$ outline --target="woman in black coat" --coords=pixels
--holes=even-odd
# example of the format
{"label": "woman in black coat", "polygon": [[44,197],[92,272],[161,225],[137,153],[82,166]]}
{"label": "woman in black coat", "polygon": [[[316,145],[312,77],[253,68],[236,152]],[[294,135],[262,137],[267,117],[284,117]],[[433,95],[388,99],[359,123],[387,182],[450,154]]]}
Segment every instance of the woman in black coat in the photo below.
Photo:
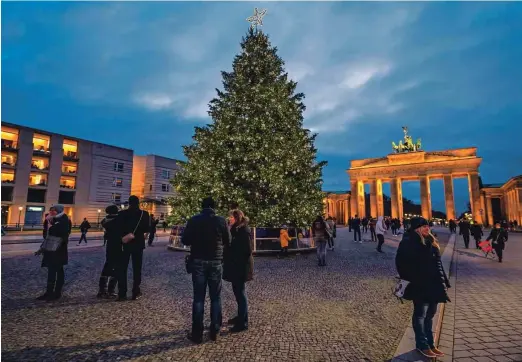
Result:
{"label": "woman in black coat", "polygon": [[233,290],[238,306],[238,315],[227,322],[234,325],[230,331],[233,332],[240,332],[248,329],[248,305],[245,287],[246,282],[253,279],[253,261],[250,237],[250,230],[248,226],[248,218],[245,217],[242,211],[236,209],[232,211],[234,222],[231,228],[232,241],[230,247],[225,251],[223,279],[232,283]]}
{"label": "woman in black coat", "polygon": [[414,307],[412,322],[415,335],[417,350],[426,357],[435,358],[445,355],[434,346],[433,329],[433,318],[437,310],[438,303],[444,303],[449,301],[447,290],[450,286],[442,265],[440,254],[440,248],[436,240],[430,231],[428,222],[422,218],[412,218],[411,223],[411,228],[405,233],[397,251],[396,260],[396,265],[400,278],[410,282],[405,290],[404,299],[413,301]]}
{"label": "woman in black coat", "polygon": [[64,209],[63,205],[58,204],[51,207],[48,215],[46,219],[46,227],[44,231],[45,237],[50,236],[60,237],[62,240],[61,244],[55,252],[38,250],[37,254],[43,253],[43,257],[41,266],[48,269],[47,287],[45,293],[37,298],[39,300],[55,300],[60,298],[62,294],[62,290],[64,283],[64,270],[63,266],[68,264],[68,242],[70,231],[70,224],[68,216],[64,213]]}
{"label": "woman in black coat", "polygon": [[486,240],[492,241],[492,246],[496,253],[498,257],[499,262],[502,262],[503,255],[503,251],[505,248],[505,244],[508,239],[508,234],[505,229],[501,227],[500,223],[496,223],[495,228],[491,230],[490,234]]}

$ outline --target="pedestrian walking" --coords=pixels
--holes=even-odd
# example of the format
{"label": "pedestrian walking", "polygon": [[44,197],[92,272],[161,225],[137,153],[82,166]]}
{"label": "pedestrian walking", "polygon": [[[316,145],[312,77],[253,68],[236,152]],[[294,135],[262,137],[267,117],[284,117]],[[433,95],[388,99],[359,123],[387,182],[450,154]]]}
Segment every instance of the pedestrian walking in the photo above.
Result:
{"label": "pedestrian walking", "polygon": [[328,247],[333,251],[335,246],[335,242],[334,240],[336,236],[336,223],[334,219],[335,218],[329,217],[327,221],[328,227],[330,228],[331,232],[331,233],[328,239]]}
{"label": "pedestrian walking", "polygon": [[383,243],[384,245],[385,239],[384,241],[384,236],[386,233],[387,228],[386,227],[383,216],[379,216],[375,225],[375,231],[378,241],[378,245],[376,250],[381,253],[383,253],[382,248]]}
{"label": "pedestrian walking", "polygon": [[495,251],[498,257],[499,262],[502,263],[503,257],[503,251],[505,248],[505,244],[508,240],[508,233],[505,229],[501,227],[501,224],[497,222],[494,227],[491,231],[490,234],[486,240],[492,242],[492,246]]}
{"label": "pedestrian walking", "polygon": [[482,226],[475,221],[474,221],[472,226],[471,224],[471,233],[473,236],[476,243],[476,248],[479,249],[480,249],[479,244],[483,235],[484,235],[482,228]]}
{"label": "pedestrian walking", "polygon": [[316,246],[317,250],[318,266],[326,266],[326,246],[331,232],[328,225],[322,216],[317,216],[316,220],[312,223],[312,236],[314,239]]}
{"label": "pedestrian walking", "polygon": [[115,290],[118,279],[118,267],[123,254],[122,249],[122,236],[117,228],[110,228],[111,222],[117,218],[119,209],[116,205],[110,205],[105,210],[107,214],[105,218],[101,222],[101,224],[104,229],[104,236],[107,241],[106,254],[106,258],[99,281],[99,290],[97,296],[98,298],[111,297],[115,297],[116,295]]}
{"label": "pedestrian walking", "polygon": [[354,235],[354,242],[357,242],[357,236],[359,240],[359,243],[362,243],[361,230],[361,220],[358,216],[357,214],[356,214],[352,222],[352,227]]}
{"label": "pedestrian walking", "polygon": [[443,268],[440,256],[440,247],[434,236],[430,233],[429,224],[424,218],[417,217],[411,219],[411,227],[404,235],[399,245],[396,256],[396,267],[401,280],[409,282],[405,290],[403,298],[407,300],[412,300],[414,309],[412,318],[412,322],[417,350],[424,356],[430,358],[441,357],[445,354],[435,346],[433,331],[433,318],[437,310],[438,303],[445,303],[449,301],[447,290],[450,286],[447,276]]}
{"label": "pedestrian walking", "polygon": [[226,220],[215,213],[215,201],[209,197],[203,200],[201,213],[192,217],[187,224],[182,237],[182,243],[191,247],[189,263],[192,275],[193,291],[192,324],[192,330],[188,337],[193,342],[198,344],[202,342],[205,297],[207,286],[209,290],[211,323],[210,328],[210,340],[217,340],[222,323],[221,289],[223,268],[222,264],[224,247],[229,247],[231,238],[229,229]]}
{"label": "pedestrian walking", "polygon": [[459,222],[459,234],[463,236],[465,247],[467,249],[469,248],[470,234],[470,226],[469,222],[465,219],[464,219]]}
{"label": "pedestrian walking", "polygon": [[[288,252],[289,242],[291,239],[288,233],[288,227],[285,225],[283,225],[280,231],[280,238],[279,236],[280,242],[280,252],[278,256],[278,258],[284,257],[288,257]],[[235,217],[234,219],[231,223],[231,228],[235,221]]]}
{"label": "pedestrian walking", "polygon": [[248,226],[248,219],[241,210],[232,210],[234,222],[230,230],[231,234],[231,243],[229,248],[225,248],[224,252],[223,275],[223,279],[232,283],[232,289],[237,303],[238,311],[236,316],[228,320],[228,324],[233,326],[229,331],[235,333],[243,331],[248,329],[248,302],[246,292],[246,282],[253,280],[253,261],[250,229]]}
{"label": "pedestrian walking", "polygon": [[150,217],[150,228],[148,241],[148,245],[149,247],[153,246],[153,242],[157,231],[157,226],[159,222],[159,220],[154,218],[154,214],[151,214]]}
{"label": "pedestrian walking", "polygon": [[376,229],[376,220],[373,218],[370,219],[369,227],[371,235],[371,240],[375,242],[376,240],[377,242]]}
{"label": "pedestrian walking", "polygon": [[81,236],[78,245],[80,245],[83,239],[83,242],[84,240],[86,245],[87,243],[87,239],[86,237],[87,233],[91,227],[90,223],[87,220],[87,218],[84,218],[83,222],[81,223],[80,228]]}
{"label": "pedestrian walking", "polygon": [[140,287],[142,280],[143,251],[145,248],[145,242],[147,235],[150,230],[150,218],[148,212],[140,209],[139,197],[132,195],[128,201],[128,208],[119,212],[116,218],[109,223],[104,224],[107,232],[114,232],[119,234],[122,238],[122,251],[119,265],[117,266],[118,274],[118,296],[117,301],[122,302],[127,300],[127,276],[130,260],[132,260],[133,280],[132,297],[133,301],[139,299],[142,295]]}
{"label": "pedestrian walking", "polygon": [[41,249],[42,247],[34,254],[37,255],[43,254],[41,267],[48,268],[47,284],[45,293],[36,299],[49,301],[61,298],[65,279],[64,266],[68,264],[68,242],[70,231],[70,225],[68,217],[64,212],[64,205],[57,204],[52,206],[45,220],[43,233],[44,239],[54,238],[58,246],[54,251]]}

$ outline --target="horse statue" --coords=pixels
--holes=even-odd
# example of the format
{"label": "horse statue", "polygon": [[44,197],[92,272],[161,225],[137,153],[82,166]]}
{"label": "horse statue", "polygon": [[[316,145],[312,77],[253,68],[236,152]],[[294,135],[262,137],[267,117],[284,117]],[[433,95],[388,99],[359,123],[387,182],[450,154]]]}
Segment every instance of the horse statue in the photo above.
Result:
{"label": "horse statue", "polygon": [[399,146],[395,144],[396,143],[392,141],[392,151],[396,153],[400,152],[399,151]]}
{"label": "horse statue", "polygon": [[421,142],[421,138],[418,138],[416,144],[416,148],[417,150],[421,150],[422,146]]}
{"label": "horse statue", "polygon": [[411,152],[412,152],[416,151],[416,145],[414,144],[411,136],[405,136],[405,147],[406,151]]}

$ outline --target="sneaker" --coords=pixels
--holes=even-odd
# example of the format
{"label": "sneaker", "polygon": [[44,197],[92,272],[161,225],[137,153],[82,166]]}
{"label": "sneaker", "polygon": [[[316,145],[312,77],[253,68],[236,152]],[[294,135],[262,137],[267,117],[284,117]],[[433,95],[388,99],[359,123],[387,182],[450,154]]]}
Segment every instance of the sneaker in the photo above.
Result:
{"label": "sneaker", "polygon": [[362,240],[360,240],[359,243],[362,244]]}
{"label": "sneaker", "polygon": [[140,292],[137,293],[132,295],[132,300],[137,300],[141,298],[142,297],[142,293]]}
{"label": "sneaker", "polygon": [[443,357],[445,354],[441,351],[435,347],[432,347],[430,348],[433,353],[437,355],[437,357]]}
{"label": "sneaker", "polygon": [[426,349],[420,350],[422,349],[417,348],[417,351],[424,356],[430,358],[436,358],[437,356],[430,348]]}

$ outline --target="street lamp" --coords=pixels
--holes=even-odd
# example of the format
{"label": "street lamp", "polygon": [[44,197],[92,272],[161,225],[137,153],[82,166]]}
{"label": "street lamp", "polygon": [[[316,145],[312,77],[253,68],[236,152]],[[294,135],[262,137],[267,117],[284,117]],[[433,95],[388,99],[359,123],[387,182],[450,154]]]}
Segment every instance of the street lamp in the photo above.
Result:
{"label": "street lamp", "polygon": [[99,209],[97,210],[98,214],[98,221],[97,219],[98,229],[100,226],[100,217],[101,209]]}
{"label": "street lamp", "polygon": [[23,208],[21,205],[18,209],[19,209],[18,223],[18,227],[20,227],[21,217],[21,215]]}

